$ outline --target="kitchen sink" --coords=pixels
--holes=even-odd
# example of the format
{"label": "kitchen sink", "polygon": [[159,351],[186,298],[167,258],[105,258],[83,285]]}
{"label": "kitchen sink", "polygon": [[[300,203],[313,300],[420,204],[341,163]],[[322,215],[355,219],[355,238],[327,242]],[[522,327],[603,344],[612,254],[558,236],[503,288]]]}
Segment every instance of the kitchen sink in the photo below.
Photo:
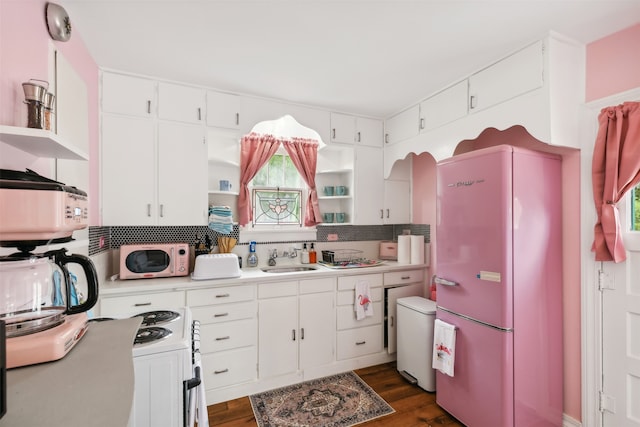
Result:
{"label": "kitchen sink", "polygon": [[273,273],[282,273],[299,272],[312,271],[317,269],[317,267],[305,266],[283,266],[281,267],[271,267],[261,268],[262,272]]}

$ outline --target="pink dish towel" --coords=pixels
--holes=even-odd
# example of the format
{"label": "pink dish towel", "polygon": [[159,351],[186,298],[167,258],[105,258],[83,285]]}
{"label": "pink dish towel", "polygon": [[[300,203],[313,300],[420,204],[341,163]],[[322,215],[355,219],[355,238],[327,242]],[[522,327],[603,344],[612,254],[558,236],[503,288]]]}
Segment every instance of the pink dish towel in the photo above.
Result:
{"label": "pink dish towel", "polygon": [[455,349],[456,337],[456,327],[439,319],[436,318],[434,328],[434,340],[432,364],[432,368],[452,377],[454,376]]}
{"label": "pink dish towel", "polygon": [[356,313],[356,320],[361,320],[367,317],[373,316],[373,308],[371,298],[370,286],[368,282],[364,281],[356,282],[355,289],[355,296],[354,309]]}

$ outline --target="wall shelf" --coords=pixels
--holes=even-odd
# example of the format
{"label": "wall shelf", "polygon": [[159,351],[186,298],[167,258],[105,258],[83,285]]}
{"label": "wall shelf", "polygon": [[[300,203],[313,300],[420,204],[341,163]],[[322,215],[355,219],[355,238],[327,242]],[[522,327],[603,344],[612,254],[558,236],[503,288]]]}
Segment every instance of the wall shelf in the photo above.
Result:
{"label": "wall shelf", "polygon": [[40,157],[76,160],[88,160],[90,155],[76,148],[63,138],[50,131],[45,130],[11,126],[0,126],[0,141],[33,155]]}
{"label": "wall shelf", "polygon": [[240,195],[239,194],[238,192],[229,191],[210,190],[209,189],[208,194],[215,195],[236,196]]}

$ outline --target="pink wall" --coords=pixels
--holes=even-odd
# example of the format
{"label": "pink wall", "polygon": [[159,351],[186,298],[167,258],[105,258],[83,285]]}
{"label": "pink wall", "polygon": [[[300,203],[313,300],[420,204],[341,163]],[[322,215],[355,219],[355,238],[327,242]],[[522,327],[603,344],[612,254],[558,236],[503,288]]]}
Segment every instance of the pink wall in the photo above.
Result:
{"label": "pink wall", "polygon": [[586,98],[587,102],[635,88],[640,87],[640,23],[631,27],[598,40],[587,45],[586,52]]}
{"label": "pink wall", "polygon": [[[0,125],[17,126],[25,126],[24,94],[20,83],[33,79],[49,80],[49,70],[54,68],[54,64],[49,63],[49,48],[50,44],[63,55],[85,82],[88,94],[89,122],[90,188],[86,189],[90,199],[90,225],[98,225],[98,190],[99,186],[98,177],[98,68],[77,31],[73,28],[71,39],[67,42],[54,41],[49,36],[45,19],[46,0],[12,1],[1,0],[0,8]],[[6,168],[22,169],[31,168],[44,175],[51,176],[50,161],[36,158],[21,151],[0,143],[0,151],[2,155],[2,166]]]}

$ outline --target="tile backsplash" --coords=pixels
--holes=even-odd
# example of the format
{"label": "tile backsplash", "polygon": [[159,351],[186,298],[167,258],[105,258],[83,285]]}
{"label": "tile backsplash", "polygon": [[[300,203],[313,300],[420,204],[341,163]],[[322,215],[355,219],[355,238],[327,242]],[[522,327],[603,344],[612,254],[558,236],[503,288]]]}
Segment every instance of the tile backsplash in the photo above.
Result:
{"label": "tile backsplash", "polygon": [[[206,234],[211,238],[213,245],[217,245],[217,237],[221,235],[207,226],[114,226],[110,227],[89,227],[89,255],[95,255],[107,250],[119,248],[122,244],[143,243],[186,242],[191,245],[195,244],[196,239],[203,239]],[[362,241],[393,240],[405,230],[410,230],[411,234],[417,235],[421,234],[425,236],[425,241],[430,243],[430,226],[426,224],[404,224],[400,225],[382,225],[360,226],[354,225],[332,226],[317,226],[317,242],[327,242],[329,234],[337,234],[340,242],[351,241]],[[229,236],[237,239],[239,235],[239,227],[235,224],[233,230]],[[258,242],[262,243],[274,243],[272,242]]]}

